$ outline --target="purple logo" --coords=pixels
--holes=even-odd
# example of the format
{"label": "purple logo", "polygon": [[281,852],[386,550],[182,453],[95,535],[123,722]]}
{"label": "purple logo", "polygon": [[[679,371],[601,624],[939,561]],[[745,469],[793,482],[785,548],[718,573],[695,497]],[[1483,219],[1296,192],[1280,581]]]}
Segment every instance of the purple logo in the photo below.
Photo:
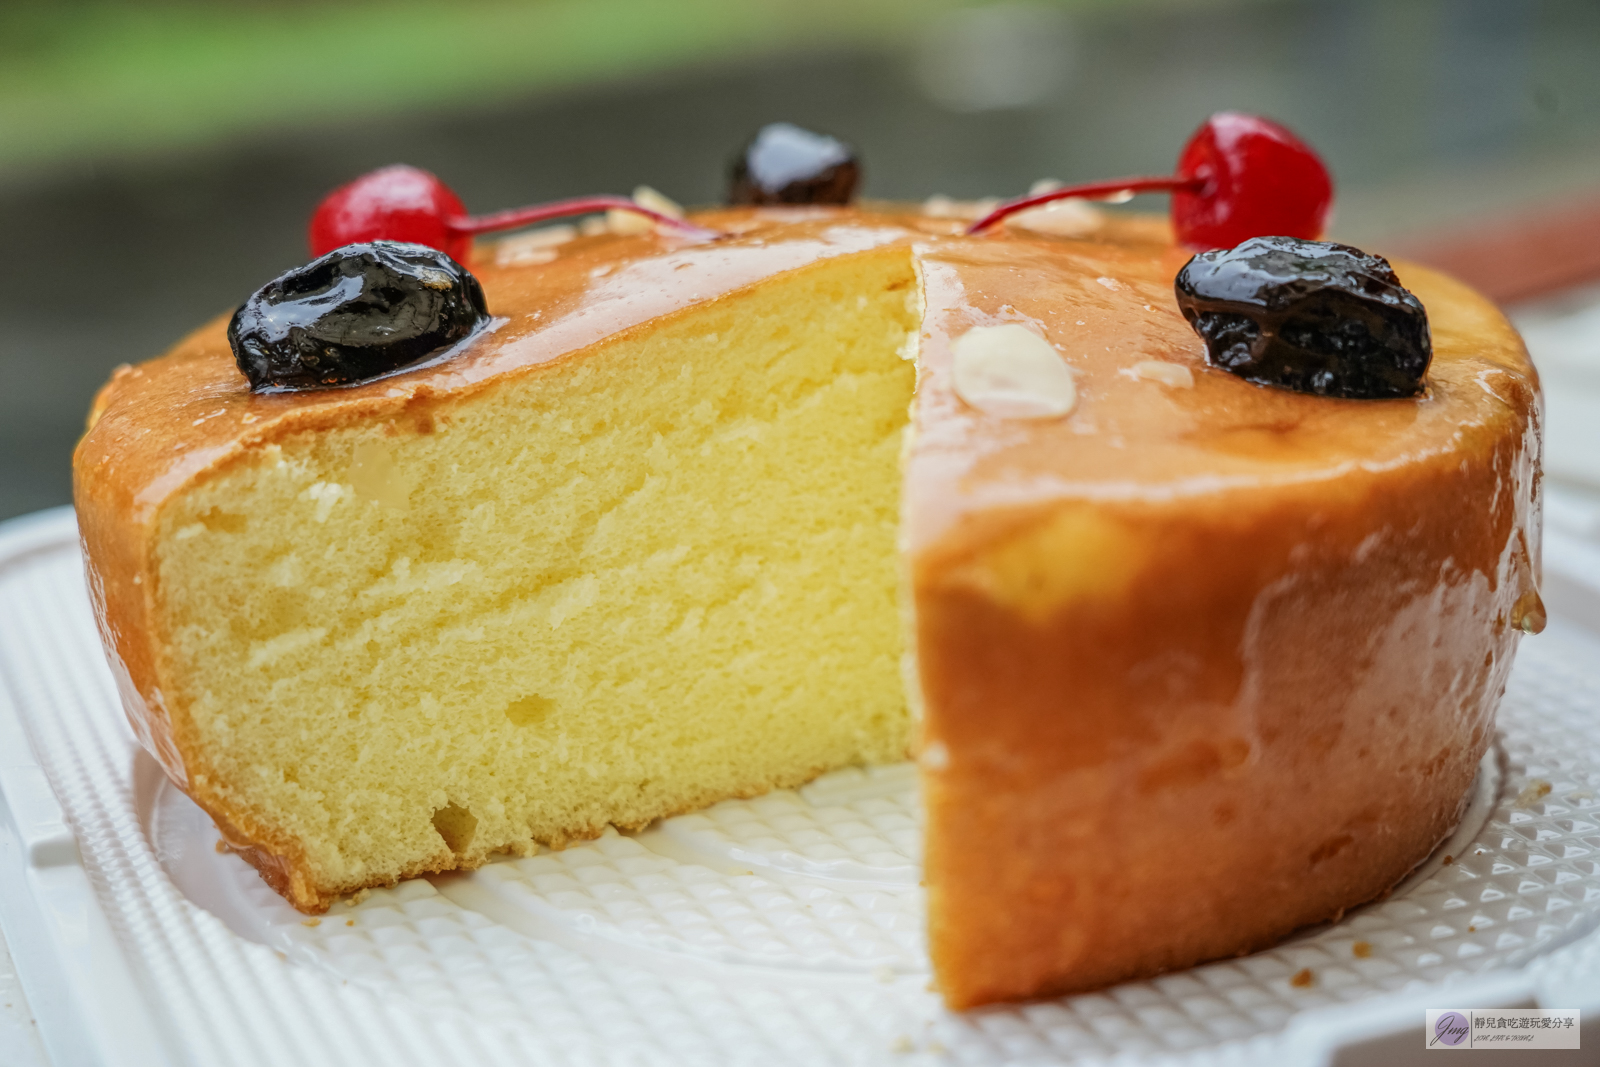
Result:
{"label": "purple logo", "polygon": [[1435,1025],[1435,1035],[1429,1046],[1440,1043],[1450,1046],[1457,1046],[1467,1039],[1470,1029],[1468,1020],[1459,1012],[1449,1011],[1437,1017]]}

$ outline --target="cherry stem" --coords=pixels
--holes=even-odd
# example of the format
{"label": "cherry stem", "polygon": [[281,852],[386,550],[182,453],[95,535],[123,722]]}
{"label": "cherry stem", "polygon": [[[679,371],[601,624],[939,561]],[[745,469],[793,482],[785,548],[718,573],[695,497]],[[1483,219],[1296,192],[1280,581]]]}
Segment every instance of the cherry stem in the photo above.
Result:
{"label": "cherry stem", "polygon": [[646,217],[659,224],[689,236],[712,238],[724,236],[721,232],[703,227],[683,219],[673,217],[643,206],[628,197],[602,195],[573,198],[478,216],[456,216],[446,220],[446,225],[452,232],[462,234],[477,234],[514,228],[552,219],[612,210],[629,211]]}
{"label": "cherry stem", "polygon": [[1174,177],[1136,177],[1090,183],[1058,189],[1005,202],[971,225],[966,232],[969,236],[979,234],[1011,215],[1062,199],[1072,198],[1103,199],[1118,195],[1186,190],[1198,191],[1204,184],[1204,178],[1183,178]]}

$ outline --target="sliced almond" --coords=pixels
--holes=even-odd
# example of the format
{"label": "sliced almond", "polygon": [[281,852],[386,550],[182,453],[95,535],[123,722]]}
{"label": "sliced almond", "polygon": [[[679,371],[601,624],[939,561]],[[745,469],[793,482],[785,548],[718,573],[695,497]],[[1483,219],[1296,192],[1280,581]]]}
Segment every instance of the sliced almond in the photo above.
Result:
{"label": "sliced almond", "polygon": [[973,201],[955,199],[942,195],[935,195],[926,199],[922,206],[922,215],[935,218],[974,220],[988,214],[1002,203],[998,198],[985,198]]}
{"label": "sliced almond", "polygon": [[1184,365],[1158,360],[1147,360],[1138,362],[1128,369],[1135,378],[1156,382],[1173,388],[1191,388],[1195,385],[1192,371]]}
{"label": "sliced almond", "polygon": [[578,228],[568,223],[546,227],[504,238],[494,245],[495,262],[497,266],[523,265],[549,262],[558,257],[557,247],[578,237]]}
{"label": "sliced almond", "polygon": [[1005,221],[1007,226],[1050,235],[1068,237],[1083,236],[1094,232],[1104,225],[1104,214],[1082,198],[1065,198],[1013,215]]}
{"label": "sliced almond", "polygon": [[[617,209],[607,211],[607,226],[611,233],[626,235],[650,232],[656,225],[651,219],[638,213]],[[632,199],[641,206],[673,218],[684,218],[683,207],[649,186],[641,185],[635,189]]]}
{"label": "sliced almond", "polygon": [[998,417],[1030,419],[1060,418],[1072,412],[1078,397],[1072,373],[1053,346],[1043,337],[1019,323],[975,327],[952,342],[954,390],[959,397],[974,408]]}
{"label": "sliced almond", "polygon": [[673,218],[682,219],[684,215],[684,210],[681,205],[659,192],[648,186],[640,185],[634,190],[633,197],[634,201],[642,206]]}

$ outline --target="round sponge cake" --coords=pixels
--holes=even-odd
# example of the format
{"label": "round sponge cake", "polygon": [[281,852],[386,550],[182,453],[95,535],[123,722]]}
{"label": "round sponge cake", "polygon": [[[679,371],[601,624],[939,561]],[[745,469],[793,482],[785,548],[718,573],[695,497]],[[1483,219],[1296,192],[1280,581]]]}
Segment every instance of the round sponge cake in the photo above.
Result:
{"label": "round sponge cake", "polygon": [[[1186,258],[1158,222],[1108,219],[1083,238],[1010,232],[967,239],[951,221],[888,208],[722,211],[701,218],[735,235],[709,244],[652,232],[513,246],[475,265],[497,326],[453,358],[360,387],[256,395],[236,371],[219,321],[105,387],[75,461],[76,495],[92,594],[131,721],[169,775],[294,905],[312,912],[357,889],[565,842],[917,750],[923,771],[931,945],[941,991],[953,1006],[1085,988],[1248,950],[1386,891],[1450,829],[1486,745],[1538,564],[1538,384],[1517,336],[1488,303],[1444,277],[1399,265],[1430,315],[1436,351],[1426,394],[1408,400],[1340,401],[1257,387],[1212,368],[1173,300],[1172,279]],[[1055,353],[1053,407],[1024,419],[957,391],[960,338],[996,326],[1020,327]]]}

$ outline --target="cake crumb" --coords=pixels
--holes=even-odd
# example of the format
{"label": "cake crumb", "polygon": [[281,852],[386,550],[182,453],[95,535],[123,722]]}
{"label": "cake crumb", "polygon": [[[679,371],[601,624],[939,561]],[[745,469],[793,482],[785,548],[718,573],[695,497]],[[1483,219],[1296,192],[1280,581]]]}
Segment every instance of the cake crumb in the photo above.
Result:
{"label": "cake crumb", "polygon": [[1443,865],[1451,865],[1454,863],[1454,859],[1452,855],[1446,854],[1443,859]]}
{"label": "cake crumb", "polygon": [[1545,780],[1536,778],[1529,781],[1528,785],[1521,791],[1514,802],[1514,806],[1518,808],[1529,808],[1551,792],[1552,788],[1551,783]]}
{"label": "cake crumb", "polygon": [[901,1054],[910,1053],[914,1051],[914,1047],[913,1043],[909,1037],[905,1035],[898,1035],[890,1046],[890,1051],[894,1053]]}
{"label": "cake crumb", "polygon": [[230,850],[224,839],[219,838],[216,842],[214,848],[215,852],[219,854],[225,854]]}
{"label": "cake crumb", "polygon": [[1372,957],[1372,947],[1370,943],[1363,940],[1356,940],[1352,946],[1352,952],[1355,957],[1364,959]]}
{"label": "cake crumb", "polygon": [[346,920],[345,925],[348,927],[353,927],[355,924],[355,920],[352,918]]}
{"label": "cake crumb", "polygon": [[319,926],[321,922],[320,918],[313,917],[302,920],[301,925],[308,927],[315,927]]}
{"label": "cake crumb", "polygon": [[1314,975],[1310,968],[1303,968],[1292,976],[1290,980],[1291,987],[1300,988],[1308,988],[1314,984]]}
{"label": "cake crumb", "polygon": [[1469,933],[1476,933],[1476,925],[1468,925],[1467,929]]}
{"label": "cake crumb", "polygon": [[348,906],[353,908],[361,904],[370,896],[371,892],[370,888],[363,888],[346,899],[344,903]]}

